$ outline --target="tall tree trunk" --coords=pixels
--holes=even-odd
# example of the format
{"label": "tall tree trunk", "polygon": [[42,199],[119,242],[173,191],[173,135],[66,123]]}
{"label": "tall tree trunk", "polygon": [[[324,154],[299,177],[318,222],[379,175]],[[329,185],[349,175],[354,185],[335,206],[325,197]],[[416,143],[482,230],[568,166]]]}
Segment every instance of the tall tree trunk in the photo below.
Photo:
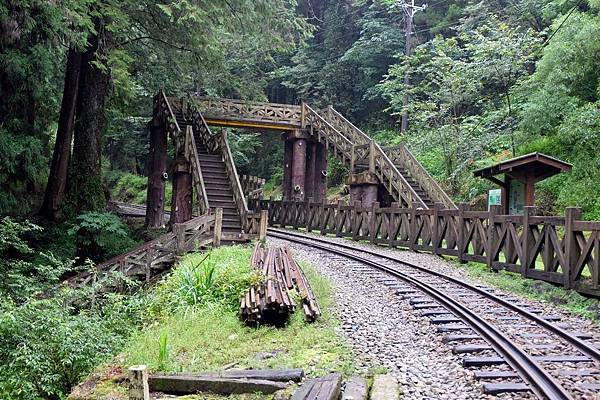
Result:
{"label": "tall tree trunk", "polygon": [[[102,210],[106,204],[106,199],[103,189],[101,170],[101,140],[106,121],[105,116],[105,105],[110,85],[110,77],[108,73],[102,70],[95,64],[102,56],[101,51],[105,51],[106,46],[110,46],[111,40],[110,33],[97,23],[96,29],[99,34],[89,39],[89,46],[82,58],[82,72],[80,89],[76,112],[77,117],[74,134],[74,143],[69,188],[69,199],[73,206],[73,210],[77,213]],[[103,49],[99,49],[99,43],[102,43]]]}
{"label": "tall tree trunk", "polygon": [[71,48],[68,53],[65,75],[65,79],[57,132],[52,162],[44,199],[40,212],[40,214],[52,220],[60,219],[60,213],[65,194],[66,185],[73,133],[73,129],[80,77],[82,54],[78,51]]}

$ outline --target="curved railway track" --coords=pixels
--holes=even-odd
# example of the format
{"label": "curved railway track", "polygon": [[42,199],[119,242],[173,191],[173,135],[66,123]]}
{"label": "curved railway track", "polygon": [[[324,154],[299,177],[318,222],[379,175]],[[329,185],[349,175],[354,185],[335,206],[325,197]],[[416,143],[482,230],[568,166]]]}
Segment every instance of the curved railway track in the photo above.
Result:
{"label": "curved railway track", "polygon": [[[585,334],[569,331],[556,321],[560,318],[541,315],[541,311],[520,304],[515,300],[494,293],[492,289],[480,287],[467,282],[379,252],[355,247],[321,238],[269,228],[268,236],[309,247],[317,251],[351,260],[351,268],[380,271],[394,278],[386,283],[404,297],[425,316],[438,326],[438,331],[447,333],[445,341],[449,343],[460,343],[452,348],[455,353],[464,355],[463,366],[493,368],[506,363],[513,371],[488,369],[476,371],[475,376],[487,382],[483,384],[484,391],[491,394],[507,392],[530,392],[541,399],[600,399],[600,350],[585,338]],[[582,383],[582,377],[588,381]]]}

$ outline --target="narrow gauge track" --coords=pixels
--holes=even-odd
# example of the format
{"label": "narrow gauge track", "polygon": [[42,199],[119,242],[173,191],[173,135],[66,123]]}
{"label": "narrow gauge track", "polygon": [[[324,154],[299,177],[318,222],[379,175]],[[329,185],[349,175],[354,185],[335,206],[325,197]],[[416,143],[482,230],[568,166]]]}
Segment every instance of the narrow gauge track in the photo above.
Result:
{"label": "narrow gauge track", "polygon": [[[536,315],[541,311],[528,309],[511,300],[499,296],[490,291],[453,277],[374,251],[354,247],[324,239],[283,230],[269,228],[268,235],[342,257],[385,273],[410,285],[411,289],[398,290],[398,294],[405,294],[414,306],[424,311],[421,315],[430,317],[434,323],[439,323],[442,331],[450,332],[446,341],[486,341],[485,345],[470,344],[454,346],[454,352],[464,354],[495,351],[500,357],[468,357],[463,359],[463,366],[492,366],[506,363],[518,374],[502,371],[481,371],[479,378],[486,379],[522,378],[523,383],[507,382],[483,384],[488,393],[515,392],[529,390],[542,399],[564,399],[597,398],[600,387],[600,351],[591,343],[579,337],[586,335],[571,332],[552,322],[555,318]],[[581,385],[576,379],[583,377],[594,377],[594,382]],[[464,334],[465,331],[474,331],[480,336]],[[581,369],[581,364],[591,369]]]}

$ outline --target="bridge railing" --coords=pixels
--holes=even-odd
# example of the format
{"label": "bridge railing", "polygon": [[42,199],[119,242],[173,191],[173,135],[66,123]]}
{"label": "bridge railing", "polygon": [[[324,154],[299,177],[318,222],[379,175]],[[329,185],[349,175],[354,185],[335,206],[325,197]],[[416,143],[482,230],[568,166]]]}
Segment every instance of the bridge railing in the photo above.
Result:
{"label": "bridge railing", "polygon": [[467,205],[460,203],[456,209],[444,208],[443,204],[437,203],[433,209],[402,208],[395,204],[390,207],[381,208],[377,203],[370,207],[364,207],[359,203],[352,204],[305,201],[260,200],[251,202],[251,208],[268,211],[270,226],[300,229],[362,241],[367,240],[374,244],[397,247],[455,257],[462,262],[472,261],[485,264],[492,269],[518,273],[525,277],[557,284],[587,295],[600,296],[600,221],[582,221],[580,208],[568,208],[565,216],[535,216],[535,207],[526,207],[523,216],[499,215],[499,208],[494,206],[488,211],[469,211]]}
{"label": "bridge railing", "polygon": [[300,106],[285,104],[257,102],[231,99],[225,99],[194,96],[190,96],[194,101],[207,119],[234,119],[238,121],[271,123],[277,125],[291,125],[300,126],[302,118],[302,110]]}
{"label": "bridge railing", "polygon": [[210,208],[207,195],[201,166],[199,160],[197,149],[192,126],[188,125],[186,130],[185,143],[185,158],[191,164],[193,186],[196,188],[196,194],[198,198],[198,203],[200,214],[204,214],[209,212]]}
{"label": "bridge railing", "polygon": [[[101,281],[104,290],[123,290],[124,278],[131,280],[144,282],[148,284],[154,281],[171,268],[179,256],[187,252],[209,247],[215,240],[215,234],[221,235],[213,229],[217,220],[217,212],[200,216],[180,224],[175,224],[172,231],[98,265],[92,270],[82,272],[68,279],[64,283],[72,287],[79,287],[87,285],[95,285]],[[116,285],[121,287],[110,287]]]}

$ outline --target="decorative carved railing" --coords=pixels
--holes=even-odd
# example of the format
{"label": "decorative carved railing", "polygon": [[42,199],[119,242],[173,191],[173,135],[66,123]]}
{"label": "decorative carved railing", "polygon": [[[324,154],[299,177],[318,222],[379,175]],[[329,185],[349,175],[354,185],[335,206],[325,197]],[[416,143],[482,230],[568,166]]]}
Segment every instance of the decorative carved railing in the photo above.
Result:
{"label": "decorative carved railing", "polygon": [[438,202],[433,209],[401,208],[396,204],[382,209],[376,203],[371,207],[362,207],[359,203],[351,205],[339,203],[257,200],[250,203],[254,209],[269,210],[269,226],[302,229],[358,240],[367,240],[372,243],[457,257],[461,262],[471,261],[487,264],[491,269],[512,271],[526,277],[560,285],[587,295],[600,296],[600,221],[582,221],[580,208],[568,208],[565,216],[535,216],[535,207],[525,207],[524,216],[500,215],[497,207],[492,206],[490,211],[469,211],[465,203],[449,210]]}
{"label": "decorative carved railing", "polygon": [[174,225],[173,231],[163,235],[128,252],[97,265],[93,271],[84,271],[68,279],[64,283],[73,287],[79,287],[100,282],[105,289],[113,290],[122,289],[123,277],[132,280],[150,283],[161,276],[164,272],[168,271],[177,260],[178,256],[190,251],[207,247],[213,243],[214,237],[212,230],[216,219],[215,214],[207,214],[193,219],[184,223]]}
{"label": "decorative carved railing", "polygon": [[415,157],[403,143],[398,146],[382,148],[394,164],[405,169],[409,174],[434,202],[438,202],[443,203],[446,207],[456,209],[456,205],[439,185],[436,181]]}
{"label": "decorative carved railing", "polygon": [[201,164],[200,164],[193,130],[192,126],[188,125],[187,124],[185,140],[185,158],[190,164],[191,168],[193,185],[196,189],[196,193],[198,198],[198,203],[200,214],[205,214],[210,211],[210,207],[202,173]]}
{"label": "decorative carved railing", "polygon": [[206,119],[218,119],[239,121],[267,123],[277,125],[290,125],[300,127],[302,118],[300,106],[284,104],[255,102],[231,99],[224,99],[193,96],[193,100],[197,103],[199,108]]}
{"label": "decorative carved railing", "polygon": [[244,194],[247,200],[254,199],[260,199],[263,193],[266,180],[262,178],[256,176],[246,175],[241,175],[240,181],[242,188]]}

